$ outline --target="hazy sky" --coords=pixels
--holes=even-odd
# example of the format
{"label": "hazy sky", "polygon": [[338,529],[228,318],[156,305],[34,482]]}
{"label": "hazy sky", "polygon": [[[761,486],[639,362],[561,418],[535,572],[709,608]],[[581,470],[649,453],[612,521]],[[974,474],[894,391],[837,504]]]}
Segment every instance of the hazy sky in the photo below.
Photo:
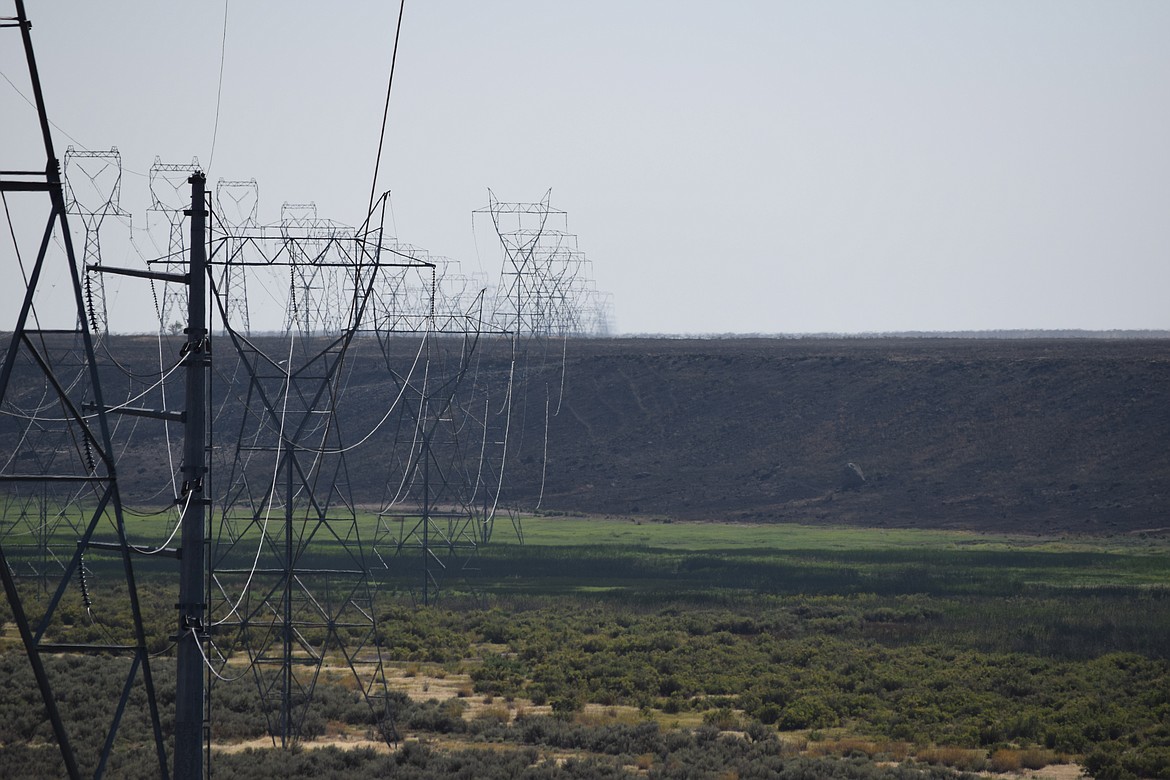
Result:
{"label": "hazy sky", "polygon": [[[1020,328],[1170,328],[1170,2],[1121,0],[848,2],[832,1],[407,0],[379,189],[391,189],[398,237],[460,261],[468,272],[496,262],[479,222],[473,235],[471,210],[486,205],[489,186],[503,200],[538,200],[548,187],[593,266],[598,287],[614,294],[619,333],[846,332]],[[210,179],[258,179],[261,221],[277,221],[281,202],[315,201],[321,215],[358,224],[368,199],[398,3],[229,2],[218,135],[212,148],[225,7],[224,3],[29,3],[50,119],[89,149],[120,148],[126,169],[122,205],[138,212],[148,203],[145,173],[156,154],[173,163],[199,156]],[[12,151],[31,112],[7,83],[0,83],[0,131]],[[24,80],[18,36],[5,30],[0,69],[20,85]],[[56,132],[59,154],[72,140]]]}

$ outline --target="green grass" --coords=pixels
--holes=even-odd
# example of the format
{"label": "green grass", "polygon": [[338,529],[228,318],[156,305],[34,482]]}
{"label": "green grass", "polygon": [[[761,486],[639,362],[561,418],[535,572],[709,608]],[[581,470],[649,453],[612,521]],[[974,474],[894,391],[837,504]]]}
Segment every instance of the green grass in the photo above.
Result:
{"label": "green grass", "polygon": [[[655,547],[660,549],[696,552],[711,550],[799,551],[922,550],[1030,551],[1059,553],[1074,552],[1170,555],[1170,540],[1150,540],[1137,537],[1045,537],[1021,535],[984,534],[968,531],[922,529],[884,529],[847,526],[812,526],[789,523],[761,524],[639,521],[567,517],[534,517],[523,520],[524,544],[536,546],[568,546],[582,544]],[[516,544],[515,540],[503,534],[497,536],[500,544]]]}
{"label": "green grass", "polygon": [[[492,541],[477,553],[484,575],[476,587],[504,592],[550,593],[583,592],[613,593],[662,590],[744,589],[763,593],[925,593],[941,596],[972,594],[1008,596],[1023,593],[1155,589],[1170,588],[1170,540],[1133,536],[1056,538],[946,530],[888,529],[780,524],[741,524],[646,521],[568,517],[525,517],[522,543],[507,525],[497,528]],[[150,547],[163,544],[170,534],[170,516],[126,517],[127,532],[131,543]],[[349,556],[345,548],[325,533],[319,533],[311,548],[311,560],[322,562]],[[374,537],[375,516],[361,513],[356,526],[366,545]],[[73,547],[72,531],[58,530],[53,545],[64,550]],[[96,539],[115,541],[111,523],[102,522]],[[94,553],[90,565],[118,557],[113,553]],[[20,544],[20,538],[8,537],[4,545]],[[245,539],[240,549],[246,553],[250,543]],[[404,551],[406,562],[417,553]]]}
{"label": "green grass", "polygon": [[[1170,543],[1143,539],[1049,538],[979,534],[962,531],[805,526],[796,524],[752,525],[707,523],[639,523],[611,519],[531,518],[524,520],[524,543],[501,535],[481,553],[488,559],[507,560],[516,566],[513,572],[538,588],[578,577],[585,588],[603,572],[634,582],[653,580],[766,590],[837,592],[877,591],[1008,594],[1034,589],[1170,588]],[[539,567],[542,558],[556,566]]]}

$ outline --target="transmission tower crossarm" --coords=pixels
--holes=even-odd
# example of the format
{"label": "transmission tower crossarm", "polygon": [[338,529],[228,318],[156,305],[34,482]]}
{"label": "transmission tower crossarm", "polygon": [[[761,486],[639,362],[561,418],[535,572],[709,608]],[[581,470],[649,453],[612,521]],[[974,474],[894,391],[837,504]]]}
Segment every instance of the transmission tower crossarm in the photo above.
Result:
{"label": "transmission tower crossarm", "polygon": [[187,285],[190,281],[189,274],[177,274],[173,273],[114,267],[102,265],[88,265],[87,270],[126,276]]}
{"label": "transmission tower crossarm", "polygon": [[[174,412],[163,410],[138,407],[120,406],[105,407],[104,411],[108,414],[118,414],[156,419],[183,424],[187,418],[185,412]],[[87,404],[82,408],[89,409],[97,409],[93,404]]]}
{"label": "transmission tower crossarm", "polygon": [[[87,549],[94,549],[118,552],[122,551],[122,545],[118,543],[99,542],[91,541],[87,544]],[[151,555],[165,557],[172,557],[177,559],[181,557],[181,551],[176,548],[163,548],[146,551]],[[130,552],[140,553],[144,552],[140,548],[130,547]]]}
{"label": "transmission tower crossarm", "polygon": [[[4,179],[0,179],[0,191],[50,191],[54,185],[46,181],[31,181]],[[0,172],[0,176],[7,174],[18,173],[20,172]],[[34,175],[44,176],[43,172]]]}

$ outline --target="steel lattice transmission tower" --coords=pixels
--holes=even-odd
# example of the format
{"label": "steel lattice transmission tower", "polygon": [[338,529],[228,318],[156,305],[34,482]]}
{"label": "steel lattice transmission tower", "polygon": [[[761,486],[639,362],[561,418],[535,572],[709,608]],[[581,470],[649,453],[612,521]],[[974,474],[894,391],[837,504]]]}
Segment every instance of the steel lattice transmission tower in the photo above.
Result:
{"label": "steel lattice transmission tower", "polygon": [[[381,328],[374,330],[397,398],[393,427],[395,445],[388,448],[386,488],[371,549],[385,588],[404,587],[423,607],[435,601],[447,577],[470,570],[480,546],[489,541],[499,503],[499,486],[486,456],[489,440],[493,451],[506,436],[504,428],[511,399],[509,376],[497,377],[494,383],[477,371],[484,345],[503,334],[491,334],[483,324],[482,295],[473,300],[467,311],[458,314],[438,309],[436,289],[431,287],[431,315],[395,318],[406,330],[397,331]],[[420,336],[422,340],[411,360],[415,341],[406,336]]]}
{"label": "steel lattice transmission tower", "polygon": [[[211,297],[227,343],[217,349],[215,378],[232,402],[218,409],[220,435],[229,443],[213,466],[217,476],[210,556],[210,662],[217,678],[238,677],[243,668],[261,696],[274,743],[287,748],[302,739],[317,683],[327,663],[346,664],[374,713],[384,739],[396,738],[379,642],[368,548],[370,529],[363,525],[351,493],[347,453],[364,442],[352,439],[341,414],[354,342],[372,312],[372,295],[386,273],[423,264],[395,253],[383,244],[384,197],[366,224],[357,229],[317,217],[314,206],[285,205],[279,225],[263,226],[212,221]],[[251,308],[246,298],[233,307],[231,294],[246,279],[247,289],[284,290],[284,300],[277,313]],[[266,338],[250,337],[245,325],[279,333]],[[222,279],[236,287],[223,290]]]}
{"label": "steel lattice transmission tower", "polygon": [[100,232],[107,217],[130,217],[119,207],[122,175],[121,157],[116,147],[106,151],[77,150],[69,145],[64,156],[64,176],[66,207],[69,213],[77,215],[83,224],[85,235],[82,260],[85,271],[84,286],[90,328],[98,339],[108,332],[108,318],[101,253]]}
{"label": "steel lattice transmission tower", "polygon": [[501,327],[520,336],[557,337],[604,335],[609,332],[612,305],[597,289],[592,276],[592,264],[579,249],[577,236],[568,231],[566,212],[550,207],[551,190],[538,202],[503,202],[489,189],[489,206],[473,213],[489,215],[503,254],[499,286],[496,292],[493,319]]}
{"label": "steel lattice transmission tower", "polygon": [[[148,173],[151,198],[150,212],[158,216],[165,223],[167,239],[163,267],[164,272],[179,275],[185,271],[188,247],[184,231],[185,210],[189,207],[188,179],[202,169],[196,157],[188,164],[163,163],[160,157],[156,157]],[[180,313],[185,311],[187,290],[185,285],[163,282],[160,290],[155,290],[156,304],[161,332],[178,332],[181,327]],[[148,231],[150,227],[150,219],[148,214]]]}
{"label": "steel lattice transmission tower", "polygon": [[[0,20],[0,27],[20,34],[36,113],[35,130],[44,156],[30,163],[0,164],[0,191],[12,241],[0,257],[10,280],[23,280],[23,296],[11,322],[0,373],[0,407],[5,423],[0,428],[0,486],[8,505],[29,506],[26,497],[41,505],[38,511],[0,517],[0,580],[41,695],[61,761],[62,777],[102,776],[126,754],[142,751],[143,744],[126,744],[120,729],[129,701],[143,696],[160,777],[169,777],[159,711],[121,499],[82,275],[72,243],[60,166],[54,148],[23,1],[15,0],[16,16]],[[122,683],[97,712],[58,707],[57,693],[70,674],[55,656],[102,655],[104,668],[116,670]],[[12,220],[11,200],[45,208],[43,228],[29,235]],[[64,307],[37,294],[57,281],[70,292],[72,304]],[[78,614],[104,638],[99,644],[84,640],[72,626]],[[131,618],[127,625],[103,622],[103,608],[114,604]],[[47,523],[27,538],[23,532],[39,519]],[[17,133],[16,121],[5,126]]]}
{"label": "steel lattice transmission tower", "polygon": [[490,540],[499,514],[509,517],[518,538],[523,538],[520,517],[509,503],[501,500],[515,389],[512,371],[492,372],[486,365],[499,365],[499,348],[510,349],[510,335],[489,320],[487,280],[462,274],[457,262],[398,241],[393,250],[424,265],[395,269],[383,276],[372,302],[371,334],[376,340],[397,399],[386,427],[393,432],[392,446],[387,446],[385,487],[371,550],[382,591],[405,590],[419,606],[432,604],[453,576],[470,574],[480,547]]}
{"label": "steel lattice transmission tower", "polygon": [[496,291],[492,323],[510,333],[516,392],[512,407],[522,432],[529,428],[525,421],[534,418],[543,421],[543,440],[535,442],[522,436],[502,449],[499,461],[501,470],[506,463],[532,459],[540,463],[540,491],[534,508],[538,509],[543,501],[545,477],[548,469],[547,445],[551,419],[559,414],[565,390],[568,340],[573,337],[603,335],[609,333],[612,302],[597,290],[592,274],[592,264],[579,249],[577,236],[569,232],[567,213],[550,206],[551,189],[537,202],[501,202],[489,188],[489,205],[472,213],[489,215],[502,255],[499,287]]}
{"label": "steel lattice transmission tower", "polygon": [[[244,181],[226,181],[221,179],[217,184],[215,194],[215,212],[220,224],[224,226],[228,235],[223,250],[229,258],[236,258],[247,251],[244,241],[230,237],[238,230],[245,230],[258,227],[259,199],[258,185],[255,179]],[[247,277],[240,262],[225,262],[220,266],[221,274],[217,284],[227,317],[239,331],[247,335],[251,334],[247,305]]]}

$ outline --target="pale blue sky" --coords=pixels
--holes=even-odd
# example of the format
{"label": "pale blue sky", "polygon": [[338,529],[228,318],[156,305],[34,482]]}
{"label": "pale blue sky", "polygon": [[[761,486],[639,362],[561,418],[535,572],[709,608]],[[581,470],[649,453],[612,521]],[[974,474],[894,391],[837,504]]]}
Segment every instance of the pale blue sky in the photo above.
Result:
{"label": "pale blue sky", "polygon": [[[645,333],[791,332],[1027,328],[1170,328],[1170,3],[1133,1],[697,2],[407,0],[380,187],[391,189],[399,238],[462,261],[465,271],[496,264],[480,224],[473,237],[471,210],[486,205],[488,186],[503,200],[537,200],[549,186],[591,262],[599,288],[614,293],[618,331]],[[210,179],[258,179],[262,221],[276,221],[282,201],[316,201],[323,216],[359,223],[368,197],[397,2],[230,2],[220,121]],[[153,159],[210,162],[224,4],[30,3],[50,118],[88,148],[120,147],[127,168],[144,173]],[[0,83],[5,148],[19,150],[18,123],[32,115],[7,84]],[[145,209],[146,179],[126,174],[124,206]],[[16,36],[7,35],[0,70],[21,83]]]}

